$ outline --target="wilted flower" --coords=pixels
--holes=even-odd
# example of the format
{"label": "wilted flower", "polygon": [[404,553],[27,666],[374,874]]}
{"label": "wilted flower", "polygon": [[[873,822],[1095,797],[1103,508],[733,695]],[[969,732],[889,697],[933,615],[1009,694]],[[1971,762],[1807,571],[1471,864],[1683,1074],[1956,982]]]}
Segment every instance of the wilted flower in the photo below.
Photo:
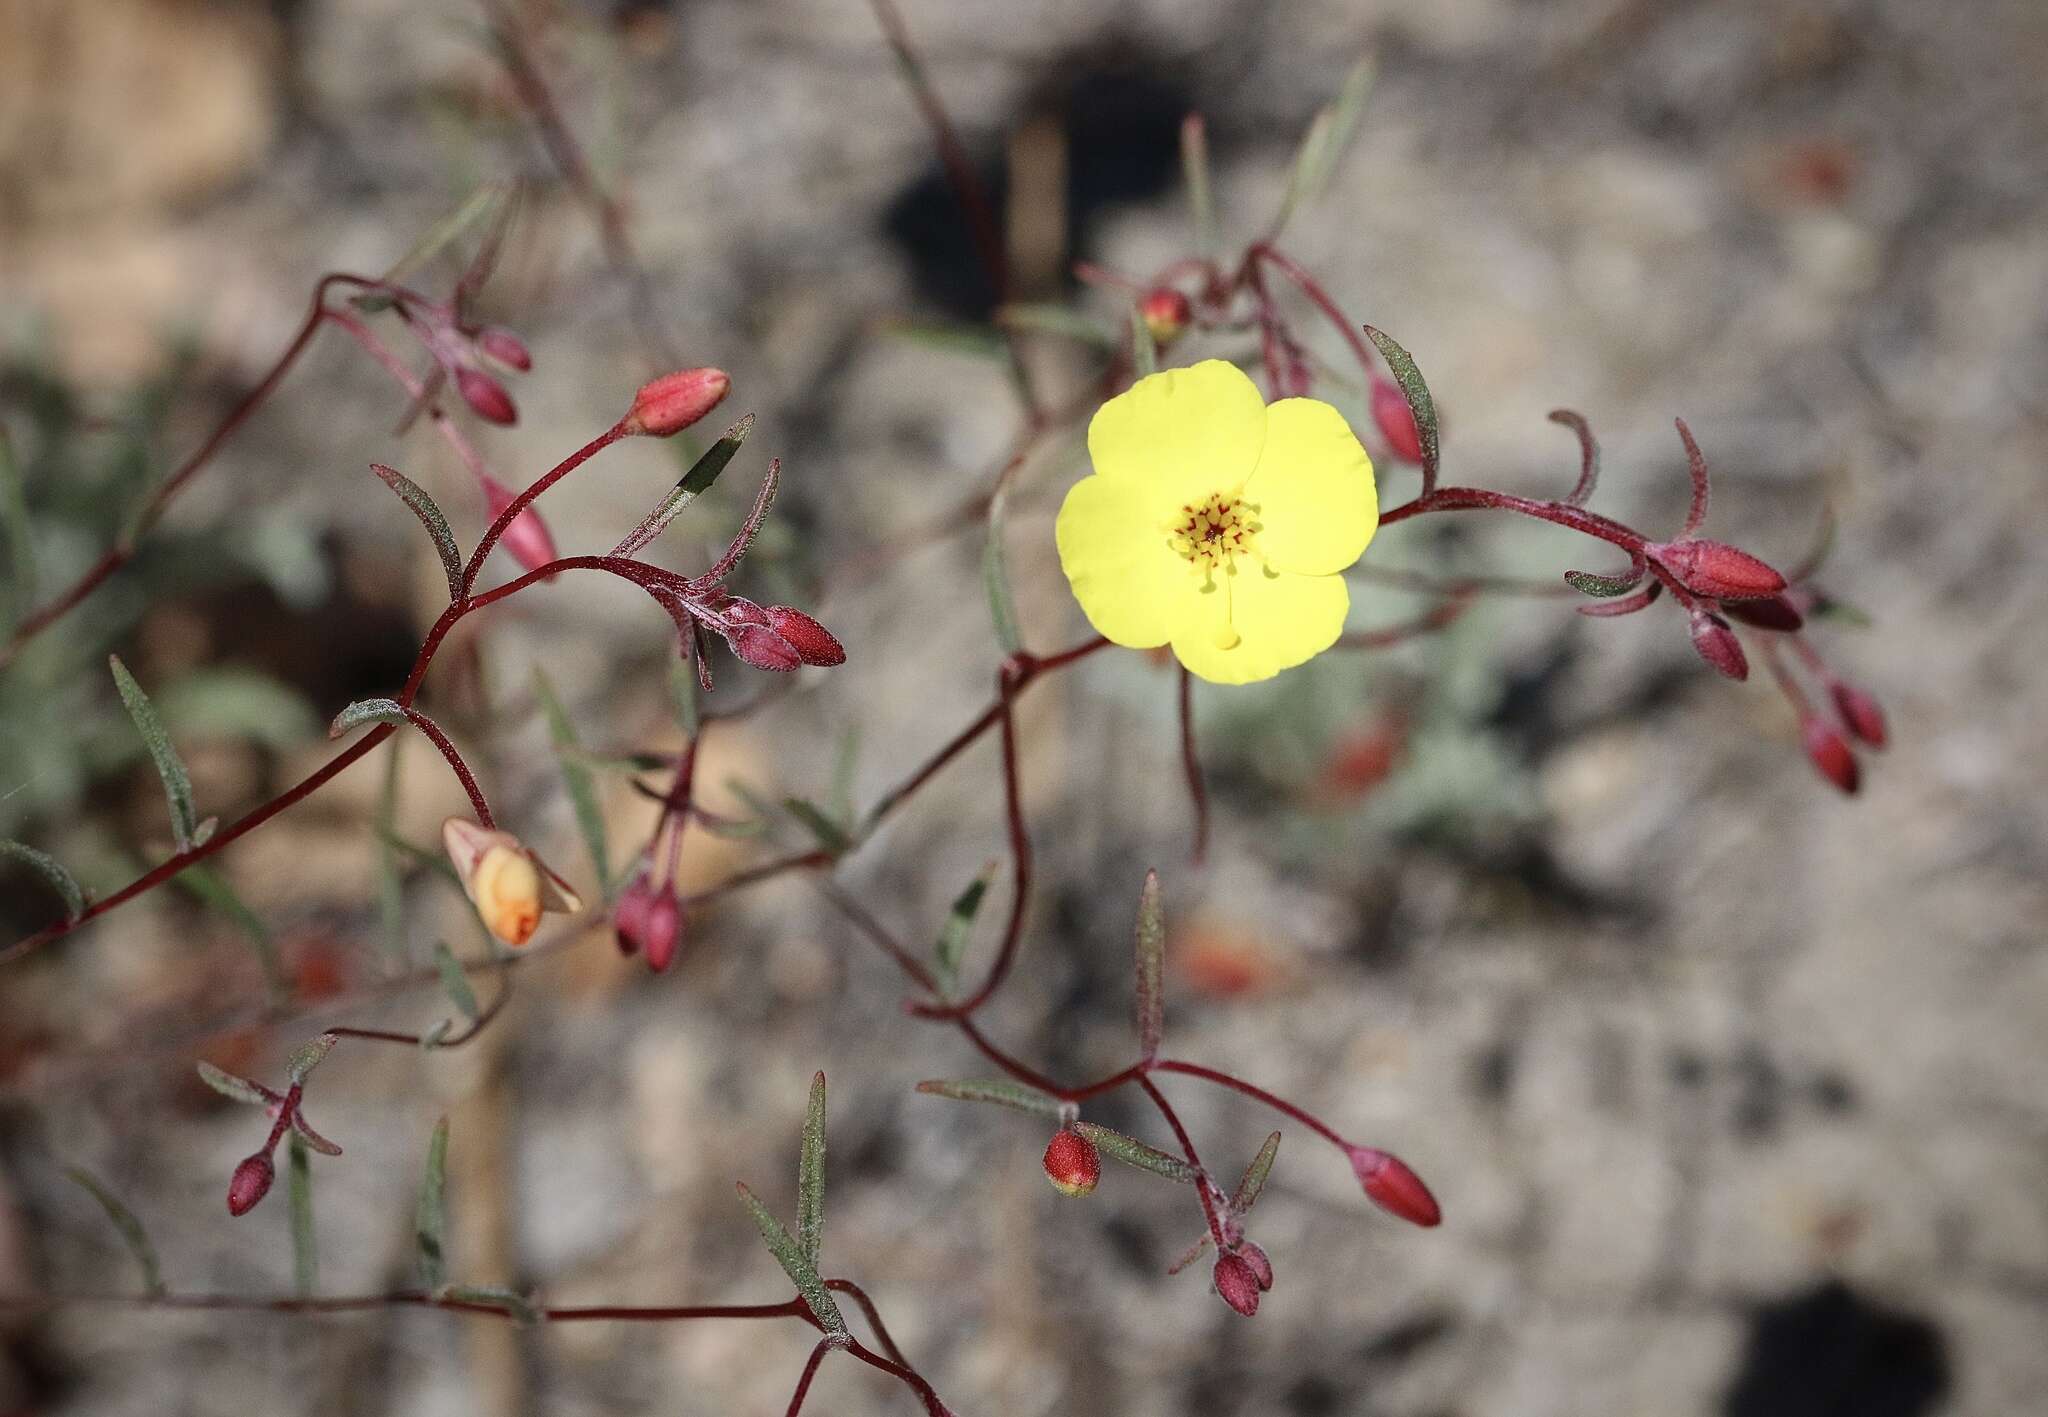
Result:
{"label": "wilted flower", "polygon": [[581,909],[580,897],[511,833],[483,827],[467,818],[451,817],[443,825],[444,846],[464,888],[490,933],[510,946],[522,946],[533,936],[543,912],[572,913]]}

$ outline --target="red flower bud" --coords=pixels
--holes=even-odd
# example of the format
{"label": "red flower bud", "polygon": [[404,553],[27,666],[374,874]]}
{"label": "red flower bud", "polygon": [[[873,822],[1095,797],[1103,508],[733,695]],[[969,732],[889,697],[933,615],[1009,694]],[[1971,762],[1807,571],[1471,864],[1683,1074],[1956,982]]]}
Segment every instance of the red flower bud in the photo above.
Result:
{"label": "red flower bud", "polygon": [[1778,594],[1788,585],[1783,576],[1761,560],[1728,544],[1704,539],[1690,538],[1645,548],[1649,554],[1688,590],[1703,597],[1728,600],[1757,599]]}
{"label": "red flower bud", "polygon": [[1071,1197],[1085,1196],[1095,1189],[1099,1180],[1101,1165],[1099,1153],[1092,1141],[1072,1128],[1061,1128],[1050,1141],[1043,1157],[1044,1171],[1051,1183],[1064,1194]]}
{"label": "red flower bud", "polygon": [[271,1156],[265,1151],[247,1157],[237,1165],[232,1175],[227,1198],[228,1209],[231,1216],[238,1217],[253,1209],[263,1198],[274,1182],[275,1168]]}
{"label": "red flower bud", "polygon": [[794,648],[804,664],[825,667],[844,664],[846,656],[843,647],[825,628],[807,614],[789,607],[771,606],[765,610],[767,624]]}
{"label": "red flower bud", "polygon": [[1736,636],[1724,620],[1703,610],[1694,610],[1691,619],[1692,644],[1702,659],[1725,676],[1738,681],[1746,679],[1748,671],[1746,657]]}
{"label": "red flower bud", "polygon": [[1158,287],[1147,293],[1139,303],[1140,316],[1156,345],[1163,348],[1171,344],[1187,327],[1192,315],[1190,302],[1180,291],[1167,287]]}
{"label": "red flower bud", "polygon": [[1273,1285],[1274,1274],[1270,1259],[1259,1245],[1249,1240],[1242,1240],[1236,1248],[1236,1253],[1246,1261],[1255,1275],[1260,1292],[1270,1291]]}
{"label": "red flower bud", "polygon": [[1382,436],[1394,456],[1412,464],[1420,464],[1422,457],[1420,436],[1412,411],[1402,390],[1392,382],[1375,377],[1371,388],[1371,412]]}
{"label": "red flower bud", "polygon": [[1441,1222],[1441,1210],[1436,1200],[1416,1173],[1397,1157],[1369,1147],[1353,1147],[1349,1153],[1353,1168],[1368,1198],[1390,1213],[1419,1226],[1434,1227]]}
{"label": "red flower bud", "polygon": [[1836,682],[1831,685],[1832,697],[1843,722],[1857,739],[1874,748],[1884,748],[1888,741],[1887,721],[1882,707],[1871,694],[1852,684]]}
{"label": "red flower bud", "polygon": [[778,672],[792,672],[803,662],[799,651],[784,637],[765,625],[744,625],[727,635],[728,644],[742,661],[756,668]]}
{"label": "red flower bud", "polygon": [[[535,570],[558,559],[558,553],[548,526],[530,503],[506,527],[499,542],[525,569]],[[494,520],[515,500],[514,493],[486,473],[481,482]]]}
{"label": "red flower bud", "polygon": [[1854,795],[1860,784],[1860,769],[1854,754],[1846,740],[1825,719],[1810,714],[1801,721],[1802,746],[1816,770],[1843,793]]}
{"label": "red flower bud", "polygon": [[530,352],[517,335],[501,327],[487,327],[477,335],[476,344],[488,356],[509,367],[522,372],[530,369],[532,362]]}
{"label": "red flower bud", "polygon": [[1219,1256],[1212,1271],[1212,1281],[1217,1292],[1231,1308],[1247,1318],[1253,1316],[1258,1310],[1262,1289],[1253,1266],[1240,1254],[1229,1253]]}
{"label": "red flower bud", "polygon": [[1722,613],[1728,617],[1761,629],[1782,633],[1791,633],[1803,628],[1804,617],[1796,606],[1782,594],[1755,599],[1728,601],[1721,606]]}
{"label": "red flower bud", "polygon": [[479,416],[491,422],[503,425],[515,424],[517,417],[516,407],[506,390],[495,378],[475,368],[463,366],[456,368],[454,378],[460,395]]}
{"label": "red flower bud", "polygon": [[624,422],[626,433],[667,437],[698,421],[720,403],[730,389],[730,377],[720,369],[705,367],[678,371],[658,378],[641,387]]}

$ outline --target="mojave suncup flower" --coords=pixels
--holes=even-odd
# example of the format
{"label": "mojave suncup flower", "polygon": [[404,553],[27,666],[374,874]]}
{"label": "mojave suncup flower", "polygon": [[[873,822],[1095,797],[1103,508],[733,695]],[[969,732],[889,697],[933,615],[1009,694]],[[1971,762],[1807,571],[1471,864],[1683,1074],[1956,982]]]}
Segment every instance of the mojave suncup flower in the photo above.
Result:
{"label": "mojave suncup flower", "polygon": [[1142,649],[1168,644],[1190,672],[1214,683],[1246,683],[1268,678],[1328,649],[1341,633],[1350,602],[1341,573],[1362,555],[1378,524],[1378,505],[1371,461],[1341,414],[1327,403],[1301,397],[1266,404],[1250,378],[1229,362],[1212,360],[1151,375],[1103,405],[1089,425],[1088,444],[1094,471],[1069,490],[1057,519],[1056,538],[1062,565],[1078,601],[1096,630],[1115,644]]}

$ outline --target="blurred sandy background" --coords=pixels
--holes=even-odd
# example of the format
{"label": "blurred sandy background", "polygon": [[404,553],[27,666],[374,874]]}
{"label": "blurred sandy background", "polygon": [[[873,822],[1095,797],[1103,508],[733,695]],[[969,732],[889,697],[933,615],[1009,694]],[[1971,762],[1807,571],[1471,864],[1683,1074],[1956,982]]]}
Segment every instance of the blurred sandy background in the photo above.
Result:
{"label": "blurred sandy background", "polygon": [[[1166,1266],[1196,1228],[1185,1192],[1129,1171],[1073,1204],[1043,1183],[1031,1121],[914,1095],[918,1078],[985,1072],[958,1038],[905,1018],[896,974],[797,881],[701,915],[684,965],[652,980],[596,933],[525,968],[509,1018],[461,1053],[345,1047],[322,1068],[308,1113],[348,1154],[316,1165],[322,1289],[350,1293],[410,1283],[413,1190],[433,1119],[453,1117],[454,1272],[572,1302],[774,1301],[787,1289],[731,1195],[741,1177],[787,1212],[806,1079],[833,1077],[829,1268],[867,1283],[907,1350],[961,1413],[1513,1415],[2019,1414],[2048,1393],[2048,822],[2043,813],[2048,322],[2048,11],[2035,0],[1326,1],[903,0],[976,157],[1009,186],[1025,293],[1056,299],[1071,256],[1144,271],[1187,246],[1172,133],[1189,107],[1209,115],[1227,233],[1245,240],[1276,206],[1300,127],[1368,48],[1382,68],[1357,145],[1288,243],[1349,307],[1413,348],[1446,410],[1449,476],[1526,492],[1568,486],[1576,453],[1545,411],[1580,408],[1606,439],[1605,507],[1654,527],[1683,512],[1682,413],[1720,470],[1711,530],[1783,563],[1798,558],[1833,487],[1843,523],[1826,582],[1875,626],[1822,631],[1824,650],[1888,704],[1895,742],[1852,803],[1812,778],[1775,694],[1708,675],[1670,613],[1599,625],[1554,602],[1490,602],[1444,638],[1197,701],[1219,817],[1210,866],[1190,867],[1168,673],[1110,654],[1031,692],[1022,733],[1041,872],[1026,956],[989,1026],[1029,1059],[1076,1078],[1126,1060],[1128,928],[1143,867],[1162,867],[1173,925],[1172,1049],[1291,1094],[1420,1168],[1448,1214],[1429,1234],[1371,1212],[1338,1157],[1291,1132],[1256,1226],[1279,1283],[1251,1322]],[[478,433],[493,462],[523,481],[608,423],[653,365],[586,212],[560,187],[465,0],[0,0],[0,413],[24,453],[40,583],[60,586],[104,545],[139,485],[188,451],[287,340],[321,271],[380,271],[479,181],[523,174],[535,191],[484,306],[532,344],[517,430]],[[689,362],[723,365],[759,428],[719,492],[669,533],[672,564],[703,565],[771,453],[787,461],[775,528],[743,588],[815,606],[852,655],[710,743],[709,780],[824,797],[841,737],[858,728],[854,799],[868,802],[982,706],[996,659],[970,534],[870,570],[864,558],[984,483],[1018,428],[1001,366],[902,328],[974,318],[985,300],[930,145],[865,6],[850,0],[567,1],[527,11],[566,114],[629,209],[665,335]],[[98,665],[114,647],[175,713],[205,811],[232,817],[325,758],[318,726],[349,700],[395,688],[441,592],[429,548],[364,465],[394,463],[440,494],[465,540],[484,524],[474,490],[375,368],[331,334],[199,484],[127,577],[0,678],[0,830],[54,850],[103,890],[164,849],[165,809]],[[226,1176],[263,1127],[192,1080],[198,1055],[275,1081],[288,1048],[331,1021],[418,1028],[448,1012],[432,987],[397,992],[372,872],[381,754],[221,860],[276,936],[294,1003],[279,1023],[236,925],[167,890],[10,971],[0,994],[0,1292],[123,1290],[134,1268],[63,1165],[84,1164],[129,1199],[178,1289],[283,1292],[291,1282],[283,1191],[241,1222],[221,1213]],[[74,1309],[0,1328],[0,1413],[779,1413],[809,1345],[799,1325],[580,1326],[555,1332],[406,1311],[313,1321]],[[511,824],[589,882],[529,684],[544,662],[592,745],[667,745],[666,623],[622,589],[570,579],[504,608],[428,684]],[[983,746],[840,873],[879,917],[917,943],[1001,840],[992,748]],[[565,550],[610,545],[676,474],[666,448],[611,452],[544,504]],[[1372,559],[1551,575],[1588,558],[1568,537],[1478,520],[1387,532]],[[1013,511],[1011,555],[1034,648],[1080,638],[1048,534],[1072,444],[1035,463]],[[1267,1117],[1200,1088],[1168,1086],[1206,1152],[1228,1171],[1258,1146]],[[400,953],[467,939],[453,889],[416,871],[400,904]],[[460,798],[418,741],[407,743],[398,825],[421,840]],[[835,1361],[812,1409],[911,1412],[901,1388]],[[613,779],[607,799],[614,862],[643,840],[653,813]],[[0,889],[7,940],[49,917],[41,891],[14,875]],[[1081,388],[1086,354],[1041,340],[1031,356],[1051,388]],[[710,881],[756,848],[697,842],[692,879]],[[1358,627],[1402,619],[1412,602],[1362,586]],[[1157,1120],[1120,1101],[1099,1116],[1152,1137]],[[730,666],[721,700],[762,686]]]}

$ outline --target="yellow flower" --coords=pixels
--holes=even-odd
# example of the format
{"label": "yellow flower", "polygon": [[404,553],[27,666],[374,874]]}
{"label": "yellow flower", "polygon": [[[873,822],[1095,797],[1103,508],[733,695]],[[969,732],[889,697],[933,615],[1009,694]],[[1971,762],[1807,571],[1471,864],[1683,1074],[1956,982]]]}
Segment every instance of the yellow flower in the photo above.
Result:
{"label": "yellow flower", "polygon": [[1266,406],[1253,382],[1231,363],[1214,360],[1149,376],[1101,407],[1090,424],[1088,441],[1094,472],[1069,490],[1056,521],[1056,539],[1063,569],[1082,608],[1098,632],[1116,644],[1143,649],[1169,643],[1182,665],[1212,683],[1246,683],[1268,678],[1324,651],[1339,638],[1350,603],[1342,572],[1360,557],[1377,527],[1378,506],[1371,462],[1341,414],[1321,401],[1294,397]]}

